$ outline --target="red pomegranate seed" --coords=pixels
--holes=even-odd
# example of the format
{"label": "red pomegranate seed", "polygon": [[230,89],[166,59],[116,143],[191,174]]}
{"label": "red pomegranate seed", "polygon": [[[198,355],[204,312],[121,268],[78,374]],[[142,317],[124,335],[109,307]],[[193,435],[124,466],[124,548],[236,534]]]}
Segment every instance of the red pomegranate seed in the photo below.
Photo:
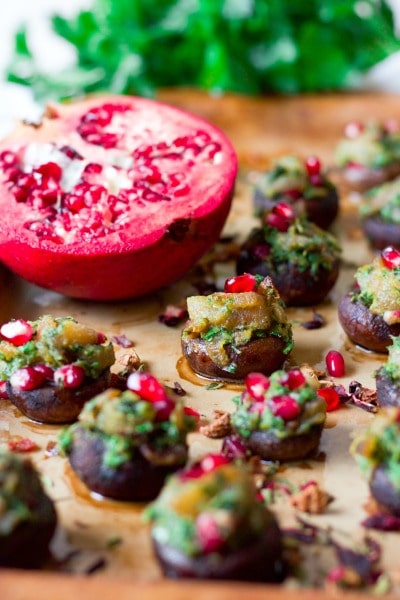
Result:
{"label": "red pomegranate seed", "polygon": [[135,392],[143,399],[154,403],[168,399],[166,391],[160,382],[154,376],[149,373],[141,372],[135,372],[130,374],[127,380],[127,388]]}
{"label": "red pomegranate seed", "polygon": [[53,180],[58,181],[62,178],[62,169],[57,163],[53,162],[49,162],[41,165],[35,170],[35,172],[41,174],[43,177],[55,179]]}
{"label": "red pomegranate seed", "polygon": [[152,402],[152,404],[155,410],[155,421],[160,422],[167,421],[170,417],[172,412],[175,407],[175,402],[170,398],[166,397],[165,399]]}
{"label": "red pomegranate seed", "polygon": [[291,390],[296,389],[305,384],[306,380],[305,376],[300,369],[292,369],[286,373],[281,380],[281,384],[287,387]]}
{"label": "red pomegranate seed", "polygon": [[245,379],[245,386],[247,391],[252,398],[258,401],[264,401],[264,394],[270,386],[270,380],[266,376],[261,373],[254,372],[247,375]]}
{"label": "red pomegranate seed", "polygon": [[315,156],[311,156],[306,159],[305,164],[306,169],[309,175],[309,176],[314,175],[319,175],[321,170],[321,163],[319,159]]}
{"label": "red pomegranate seed", "polygon": [[8,448],[11,452],[24,453],[28,453],[37,450],[38,448],[37,444],[32,440],[28,438],[22,438],[18,439],[13,439],[8,442]]}
{"label": "red pomegranate seed", "polygon": [[54,381],[61,387],[71,389],[79,387],[84,382],[85,373],[82,367],[73,363],[68,365],[64,365],[60,367],[54,371]]}
{"label": "red pomegranate seed", "polygon": [[0,327],[0,333],[3,338],[15,346],[19,346],[23,345],[31,340],[33,335],[33,330],[31,325],[26,321],[22,319],[18,319],[7,322]]}
{"label": "red pomegranate seed", "polygon": [[36,389],[42,386],[45,379],[44,375],[30,366],[26,366],[16,370],[10,377],[10,383],[12,387],[25,391]]}
{"label": "red pomegranate seed", "polygon": [[103,344],[106,340],[107,338],[105,334],[101,332],[98,332],[97,339],[97,344]]}
{"label": "red pomegranate seed", "polygon": [[384,264],[387,268],[392,269],[400,267],[400,251],[390,245],[381,251],[381,257]]}
{"label": "red pomegranate seed", "polygon": [[329,375],[333,377],[343,377],[345,374],[345,363],[343,355],[339,352],[335,350],[330,350],[325,357],[325,361],[327,369]]}
{"label": "red pomegranate seed", "polygon": [[295,214],[292,208],[288,204],[280,203],[275,206],[272,209],[266,216],[266,224],[276,229],[281,232],[286,232],[291,224],[295,218]]}
{"label": "red pomegranate seed", "polygon": [[318,187],[322,186],[324,183],[323,177],[319,174],[313,174],[309,176],[310,182],[313,186]]}
{"label": "red pomegranate seed", "polygon": [[6,382],[4,381],[0,381],[0,399],[8,399],[8,395],[6,387]]}
{"label": "red pomegranate seed", "polygon": [[289,395],[282,395],[271,398],[271,409],[274,415],[279,417],[286,421],[290,421],[296,419],[300,413],[301,409],[299,405],[293,397]]}
{"label": "red pomegranate seed", "polygon": [[199,412],[192,408],[185,405],[184,410],[185,415],[193,417],[196,419],[200,419],[200,415],[201,416]]}
{"label": "red pomegranate seed", "polygon": [[363,124],[357,121],[351,121],[353,122],[349,122],[345,125],[344,132],[345,136],[348,138],[352,139],[356,138],[361,134],[364,129],[364,128]]}
{"label": "red pomegranate seed", "polygon": [[38,364],[33,366],[33,369],[44,376],[44,380],[52,380],[54,376],[54,372],[53,368],[45,364]]}
{"label": "red pomegranate seed", "polygon": [[225,293],[240,293],[254,291],[257,286],[257,282],[256,278],[252,275],[248,273],[247,273],[230,278],[225,281],[224,290]]}
{"label": "red pomegranate seed", "polygon": [[283,195],[288,197],[293,200],[296,200],[302,197],[302,193],[300,190],[296,189],[289,189],[284,191]]}
{"label": "red pomegranate seed", "polygon": [[222,454],[208,454],[201,460],[200,465],[204,473],[212,472],[217,468],[221,466],[230,462],[230,459],[226,456]]}
{"label": "red pomegranate seed", "polygon": [[338,392],[333,388],[320,388],[317,392],[318,395],[325,400],[326,404],[326,410],[329,412],[336,410],[340,407],[340,398]]}
{"label": "red pomegranate seed", "polygon": [[207,554],[218,551],[224,543],[222,535],[213,515],[209,513],[200,513],[196,520],[196,535],[200,546],[203,552]]}
{"label": "red pomegranate seed", "polygon": [[0,153],[0,163],[3,169],[8,169],[8,168],[16,166],[18,163],[18,159],[17,155],[13,152],[9,150],[5,150]]}

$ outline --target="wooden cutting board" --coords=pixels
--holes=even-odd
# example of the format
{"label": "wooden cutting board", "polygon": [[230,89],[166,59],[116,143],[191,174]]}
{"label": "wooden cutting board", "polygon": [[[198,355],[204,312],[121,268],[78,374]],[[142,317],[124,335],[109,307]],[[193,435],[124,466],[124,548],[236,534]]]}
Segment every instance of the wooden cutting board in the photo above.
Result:
{"label": "wooden cutting board", "polygon": [[[48,443],[56,440],[59,428],[33,424],[5,401],[0,401],[0,443],[19,435],[33,439],[40,449],[31,456],[42,474],[47,491],[55,500],[61,522],[52,549],[59,563],[58,570],[34,572],[0,570],[0,600],[46,600],[120,598],[139,598],[143,600],[163,596],[166,600],[203,599],[227,600],[232,598],[258,600],[270,594],[275,598],[291,598],[296,592],[286,585],[278,587],[223,583],[178,583],[164,580],[152,555],[147,527],[142,520],[142,507],[93,498],[71,473],[62,457],[46,455]],[[238,153],[240,169],[234,203],[224,232],[241,241],[256,223],[252,215],[251,188],[258,170],[268,167],[272,158],[288,153],[320,156],[326,165],[332,163],[333,151],[345,123],[350,120],[400,118],[399,96],[371,94],[350,94],[285,98],[275,97],[255,99],[230,95],[215,98],[194,90],[167,90],[159,98],[201,115],[220,127],[231,139]],[[154,374],[169,386],[178,380],[186,391],[185,402],[210,420],[215,409],[233,410],[232,398],[236,392],[228,387],[211,390],[200,384],[184,370],[180,362],[180,330],[166,327],[156,319],[168,303],[177,304],[185,297],[196,293],[189,275],[179,282],[144,299],[108,304],[71,300],[10,277],[1,290],[0,323],[12,318],[33,319],[42,314],[69,315],[110,335],[124,334],[134,342],[135,349]],[[291,360],[294,365],[305,362],[322,367],[324,353],[332,347],[345,355],[347,374],[340,382],[346,386],[355,378],[370,388],[374,386],[374,371],[385,361],[383,357],[357,349],[347,339],[337,321],[337,301],[350,286],[356,266],[369,262],[373,256],[360,232],[357,214],[357,199],[343,196],[341,215],[334,228],[343,245],[344,266],[338,282],[328,300],[317,308],[327,321],[321,330],[307,331],[299,325],[312,317],[312,309],[289,309],[289,315],[294,324],[295,348]],[[314,478],[336,498],[325,515],[311,518],[319,526],[335,528],[349,542],[362,537],[361,521],[366,515],[362,507],[368,496],[367,487],[347,450],[354,433],[371,421],[374,416],[352,406],[330,414],[322,438],[319,457],[285,469],[284,478],[297,485]],[[372,534],[384,549],[383,566],[397,577],[399,534]],[[220,444],[196,433],[191,435],[191,455],[194,459],[209,450],[217,450]],[[294,523],[294,511],[282,500],[273,507],[283,526]],[[234,272],[233,263],[218,263],[215,272],[219,283]],[[304,598],[329,597],[333,591],[304,589]],[[117,545],[109,544],[116,539],[120,541]],[[86,575],[91,568],[96,572]]]}

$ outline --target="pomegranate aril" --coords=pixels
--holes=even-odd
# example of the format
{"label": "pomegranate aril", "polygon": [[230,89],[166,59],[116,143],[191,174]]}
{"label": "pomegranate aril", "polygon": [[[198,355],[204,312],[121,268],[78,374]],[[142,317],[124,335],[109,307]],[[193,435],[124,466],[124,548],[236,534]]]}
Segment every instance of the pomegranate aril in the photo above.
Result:
{"label": "pomegranate aril", "polygon": [[44,380],[52,380],[54,376],[54,369],[51,367],[45,364],[38,364],[33,366],[33,369],[39,373],[43,376]]}
{"label": "pomegranate aril", "polygon": [[185,415],[192,417],[193,417],[198,420],[199,420],[201,416],[199,412],[191,407],[186,406],[185,405],[184,410]]}
{"label": "pomegranate aril", "polygon": [[381,257],[384,264],[387,268],[392,269],[400,267],[400,251],[390,245],[381,251]]}
{"label": "pomegranate aril", "polygon": [[291,390],[295,390],[305,384],[306,380],[305,376],[300,369],[293,369],[288,371],[281,381],[281,384],[287,387]]}
{"label": "pomegranate aril", "polygon": [[309,180],[310,178],[310,182],[313,186],[318,187],[323,186],[324,182],[323,177],[319,174],[311,174]]}
{"label": "pomegranate aril", "polygon": [[356,138],[361,134],[364,129],[364,128],[363,124],[357,121],[351,121],[353,122],[349,122],[345,125],[344,132],[345,136],[348,138],[352,139]]}
{"label": "pomegranate aril", "polygon": [[250,292],[255,290],[257,286],[257,279],[252,275],[248,273],[244,273],[244,274],[233,277],[226,280],[224,286],[224,293],[237,293]]}
{"label": "pomegranate aril", "polygon": [[73,363],[68,365],[64,365],[58,368],[54,372],[54,379],[55,383],[61,387],[69,389],[73,389],[81,386],[84,380],[85,373],[82,367]]}
{"label": "pomegranate aril", "polygon": [[101,165],[97,163],[88,163],[85,167],[83,171],[83,174],[87,175],[88,174],[99,174],[101,173],[103,169],[102,165]]}
{"label": "pomegranate aril", "polygon": [[325,400],[326,404],[326,409],[328,412],[336,410],[340,407],[340,398],[338,392],[333,388],[326,387],[328,388],[321,388],[316,391],[318,395]]}
{"label": "pomegranate aril", "polygon": [[196,535],[202,551],[207,554],[218,551],[224,545],[224,539],[217,524],[213,515],[205,512],[199,515],[196,520]]}
{"label": "pomegranate aril", "polygon": [[155,421],[160,422],[167,421],[170,417],[171,414],[175,407],[175,402],[167,397],[162,400],[152,402],[153,406],[155,410]]}
{"label": "pomegranate aril", "polygon": [[98,332],[97,339],[97,344],[103,344],[107,339],[106,335],[104,333],[100,332]]}
{"label": "pomegranate aril", "polygon": [[343,377],[345,374],[345,363],[343,355],[339,352],[335,350],[330,350],[325,357],[325,361],[327,369],[329,375],[333,377]]}
{"label": "pomegranate aril", "polygon": [[41,165],[35,169],[35,172],[40,174],[46,178],[51,178],[58,182],[62,176],[62,169],[57,163],[53,162],[49,162]]}
{"label": "pomegranate aril", "polygon": [[69,194],[65,196],[63,203],[64,207],[73,213],[77,213],[81,211],[86,206],[85,201],[83,196],[74,194]]}
{"label": "pomegranate aril", "polygon": [[150,402],[157,402],[167,399],[166,391],[162,384],[154,376],[149,373],[143,372],[135,372],[130,374],[127,380],[127,388],[136,393],[141,398]]}
{"label": "pomegranate aril", "polygon": [[33,329],[30,323],[29,323],[23,319],[16,319],[3,324],[0,328],[0,333],[3,339],[11,343],[15,346],[21,346],[25,344],[31,340],[33,336]]}
{"label": "pomegranate aril", "polygon": [[6,169],[8,169],[17,165],[19,161],[17,156],[14,152],[7,150],[5,150],[0,153],[0,164],[1,168]]}
{"label": "pomegranate aril", "polygon": [[63,152],[66,156],[72,160],[83,160],[83,156],[79,153],[72,147],[67,145],[64,145],[59,148],[61,152]]}
{"label": "pomegranate aril", "polygon": [[321,163],[319,159],[315,156],[311,156],[307,158],[305,162],[305,166],[309,176],[315,175],[319,175],[321,170]]}
{"label": "pomegranate aril", "polygon": [[231,460],[238,458],[245,458],[247,455],[247,448],[242,438],[238,435],[231,435],[224,438],[222,445],[221,451],[225,456]]}
{"label": "pomegranate aril", "polygon": [[208,454],[201,460],[200,465],[204,473],[212,472],[216,469],[221,466],[229,463],[230,459],[226,456],[222,454]]}
{"label": "pomegranate aril", "polygon": [[271,399],[270,407],[274,415],[281,418],[285,421],[290,421],[295,419],[300,415],[301,409],[299,405],[293,397],[289,395],[283,395],[279,396],[276,396]]}
{"label": "pomegranate aril", "polygon": [[273,213],[282,217],[290,221],[294,220],[295,216],[295,213],[293,209],[290,205],[286,203],[281,202],[279,203],[273,207]]}
{"label": "pomegranate aril", "polygon": [[296,189],[287,189],[289,190],[284,190],[283,195],[286,196],[292,200],[296,200],[302,197],[302,193],[300,190]]}
{"label": "pomegranate aril", "polygon": [[245,381],[245,386],[248,393],[253,399],[261,401],[264,399],[264,395],[270,386],[270,380],[266,376],[261,373],[251,373],[246,376]]}
{"label": "pomegranate aril", "polygon": [[24,391],[28,391],[36,389],[42,386],[46,378],[41,372],[34,369],[34,367],[28,366],[16,370],[10,377],[10,383],[13,388],[16,388]]}
{"label": "pomegranate aril", "polygon": [[5,381],[0,381],[0,399],[8,399],[8,395]]}

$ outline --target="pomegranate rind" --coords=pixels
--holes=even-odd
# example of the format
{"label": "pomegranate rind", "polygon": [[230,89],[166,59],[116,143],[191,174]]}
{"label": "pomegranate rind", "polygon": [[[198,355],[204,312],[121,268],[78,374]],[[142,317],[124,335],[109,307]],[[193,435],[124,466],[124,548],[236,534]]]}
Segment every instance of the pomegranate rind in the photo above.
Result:
{"label": "pomegranate rind", "polygon": [[90,240],[77,239],[60,243],[41,238],[23,225],[29,221],[29,208],[26,202],[17,202],[3,175],[1,179],[0,209],[3,215],[0,224],[0,260],[19,276],[37,285],[72,297],[96,300],[110,300],[137,297],[156,290],[182,277],[217,240],[229,213],[237,171],[237,158],[233,146],[223,133],[207,121],[182,110],[157,101],[133,97],[107,96],[64,105],[53,105],[49,107],[40,125],[19,124],[13,133],[0,144],[0,153],[9,149],[16,152],[32,143],[41,144],[52,143],[71,146],[92,162],[102,163],[106,152],[103,147],[89,143],[76,132],[83,115],[95,107],[108,103],[127,105],[135,117],[132,121],[129,136],[139,145],[171,141],[179,136],[192,135],[197,131],[203,132],[220,148],[215,158],[194,162],[184,174],[189,191],[169,202],[151,203],[132,208],[128,225],[118,230]]}

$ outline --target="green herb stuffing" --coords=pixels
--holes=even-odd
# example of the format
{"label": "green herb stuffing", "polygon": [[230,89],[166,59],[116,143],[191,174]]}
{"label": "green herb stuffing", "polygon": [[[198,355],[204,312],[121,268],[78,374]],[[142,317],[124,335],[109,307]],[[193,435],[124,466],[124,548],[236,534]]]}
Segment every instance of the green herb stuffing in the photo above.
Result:
{"label": "green herb stuffing", "polygon": [[102,344],[98,343],[98,332],[79,323],[71,317],[62,317],[56,318],[49,315],[45,315],[34,321],[28,321],[33,329],[33,336],[31,340],[20,346],[16,346],[6,341],[0,341],[0,380],[7,380],[18,368],[40,364],[45,364],[55,369],[66,364],[76,364],[82,367],[86,376],[95,379],[99,377],[101,373],[115,362],[115,354],[111,343]]}
{"label": "green herb stuffing", "polygon": [[154,403],[142,399],[136,394],[129,390],[122,391],[114,389],[108,389],[86,403],[79,416],[78,422],[63,430],[59,437],[59,446],[62,452],[68,455],[75,441],[77,433],[83,428],[94,438],[100,438],[104,444],[103,464],[111,469],[115,469],[128,461],[145,446],[148,450],[147,454],[155,464],[162,462],[168,452],[172,452],[178,448],[186,447],[186,434],[196,427],[196,419],[184,412],[184,406],[180,399],[175,402],[171,412],[167,418],[160,419]]}
{"label": "green herb stuffing", "polygon": [[[257,402],[257,410],[255,410],[255,400],[246,391],[240,396],[235,397],[234,401],[237,406],[236,410],[231,416],[231,422],[233,429],[243,437],[247,438],[255,431],[268,431],[272,433],[278,438],[282,439],[307,433],[313,427],[324,423],[326,416],[326,402],[316,394],[315,389],[305,382],[293,390],[285,384],[286,371],[280,370],[273,373],[269,378],[270,384],[269,388],[265,391],[263,400]],[[273,399],[280,396],[290,396],[298,405],[300,409],[298,417],[288,422],[273,413]]]}
{"label": "green herb stuffing", "polygon": [[360,214],[363,219],[370,217],[376,217],[380,218],[385,222],[400,225],[400,180],[399,178],[381,185],[374,188],[365,194],[365,198],[360,207]]}
{"label": "green herb stuffing", "polygon": [[311,277],[316,278],[321,269],[330,271],[340,257],[341,249],[337,239],[331,234],[323,230],[303,217],[297,217],[285,233],[271,226],[263,226],[263,240],[270,248],[270,252],[264,259],[270,272],[286,269],[288,263],[297,267],[300,272],[309,271]]}
{"label": "green herb stuffing", "polygon": [[396,131],[392,132],[387,130],[384,125],[374,121],[369,121],[364,127],[357,136],[350,138],[343,138],[339,143],[335,152],[335,159],[339,167],[344,167],[350,164],[361,165],[370,168],[382,168],[400,159],[400,132]]}
{"label": "green herb stuffing", "polygon": [[374,419],[369,427],[367,428],[354,439],[350,450],[366,478],[370,480],[376,467],[383,467],[389,479],[398,492],[400,492],[400,438],[399,409],[396,407],[391,407],[381,411]]}
{"label": "green herb stuffing", "polygon": [[321,91],[351,87],[359,75],[400,48],[400,44],[395,32],[393,12],[387,1],[364,0],[362,7],[357,0],[217,0],[94,0],[90,6],[69,19],[56,14],[51,20],[54,31],[73,46],[76,52],[76,63],[59,74],[50,75],[40,71],[29,46],[27,27],[22,26],[15,37],[15,47],[8,74],[9,80],[31,86],[37,98],[66,98],[98,91],[127,94],[150,95],[158,88],[168,86],[196,86],[217,92],[229,90],[249,94],[270,92],[295,93],[303,91]]}
{"label": "green herb stuffing", "polygon": [[231,358],[227,350],[228,346],[239,355],[241,348],[253,340],[272,335],[285,340],[285,347],[284,351],[287,355],[293,347],[292,329],[284,309],[284,305],[280,298],[278,293],[268,278],[257,278],[255,290],[250,292],[234,293],[227,293],[217,292],[208,296],[193,296],[187,298],[189,321],[182,334],[183,338],[200,338],[204,341],[207,352],[212,361],[219,367],[230,372],[234,372],[237,364]]}
{"label": "green herb stuffing", "polygon": [[256,190],[267,198],[274,199],[283,199],[287,196],[286,192],[292,193],[295,191],[304,198],[311,199],[325,198],[334,189],[334,185],[326,178],[323,172],[320,173],[320,181],[318,185],[313,185],[305,165],[305,162],[295,156],[288,155],[281,158],[275,162],[271,170],[267,171],[259,180],[256,185]]}
{"label": "green herb stuffing", "polygon": [[43,488],[38,475],[29,461],[24,461],[19,457],[0,449],[0,537],[9,535],[19,525],[24,522],[34,522],[41,511],[40,505],[46,498]]}
{"label": "green herb stuffing", "polygon": [[400,337],[392,337],[392,344],[388,348],[388,358],[386,364],[381,367],[383,373],[387,375],[393,382],[400,385]]}
{"label": "green herb stuffing", "polygon": [[251,477],[244,465],[224,464],[210,472],[206,472],[194,478],[190,477],[186,478],[185,473],[171,476],[157,500],[148,506],[145,512],[146,519],[152,523],[152,536],[161,544],[169,545],[188,556],[198,556],[208,551],[202,547],[201,537],[197,534],[198,518],[206,517],[208,521],[213,523],[220,539],[219,547],[214,549],[215,554],[231,552],[250,544],[262,534],[272,521],[272,515],[257,498],[257,492]]}
{"label": "green herb stuffing", "polygon": [[365,304],[372,314],[383,316],[386,311],[392,311],[399,310],[400,302],[400,269],[396,268],[390,269],[385,266],[380,256],[377,256],[372,263],[363,266],[358,269],[355,275],[355,279],[358,285],[357,289],[352,294],[352,301],[358,300]]}

